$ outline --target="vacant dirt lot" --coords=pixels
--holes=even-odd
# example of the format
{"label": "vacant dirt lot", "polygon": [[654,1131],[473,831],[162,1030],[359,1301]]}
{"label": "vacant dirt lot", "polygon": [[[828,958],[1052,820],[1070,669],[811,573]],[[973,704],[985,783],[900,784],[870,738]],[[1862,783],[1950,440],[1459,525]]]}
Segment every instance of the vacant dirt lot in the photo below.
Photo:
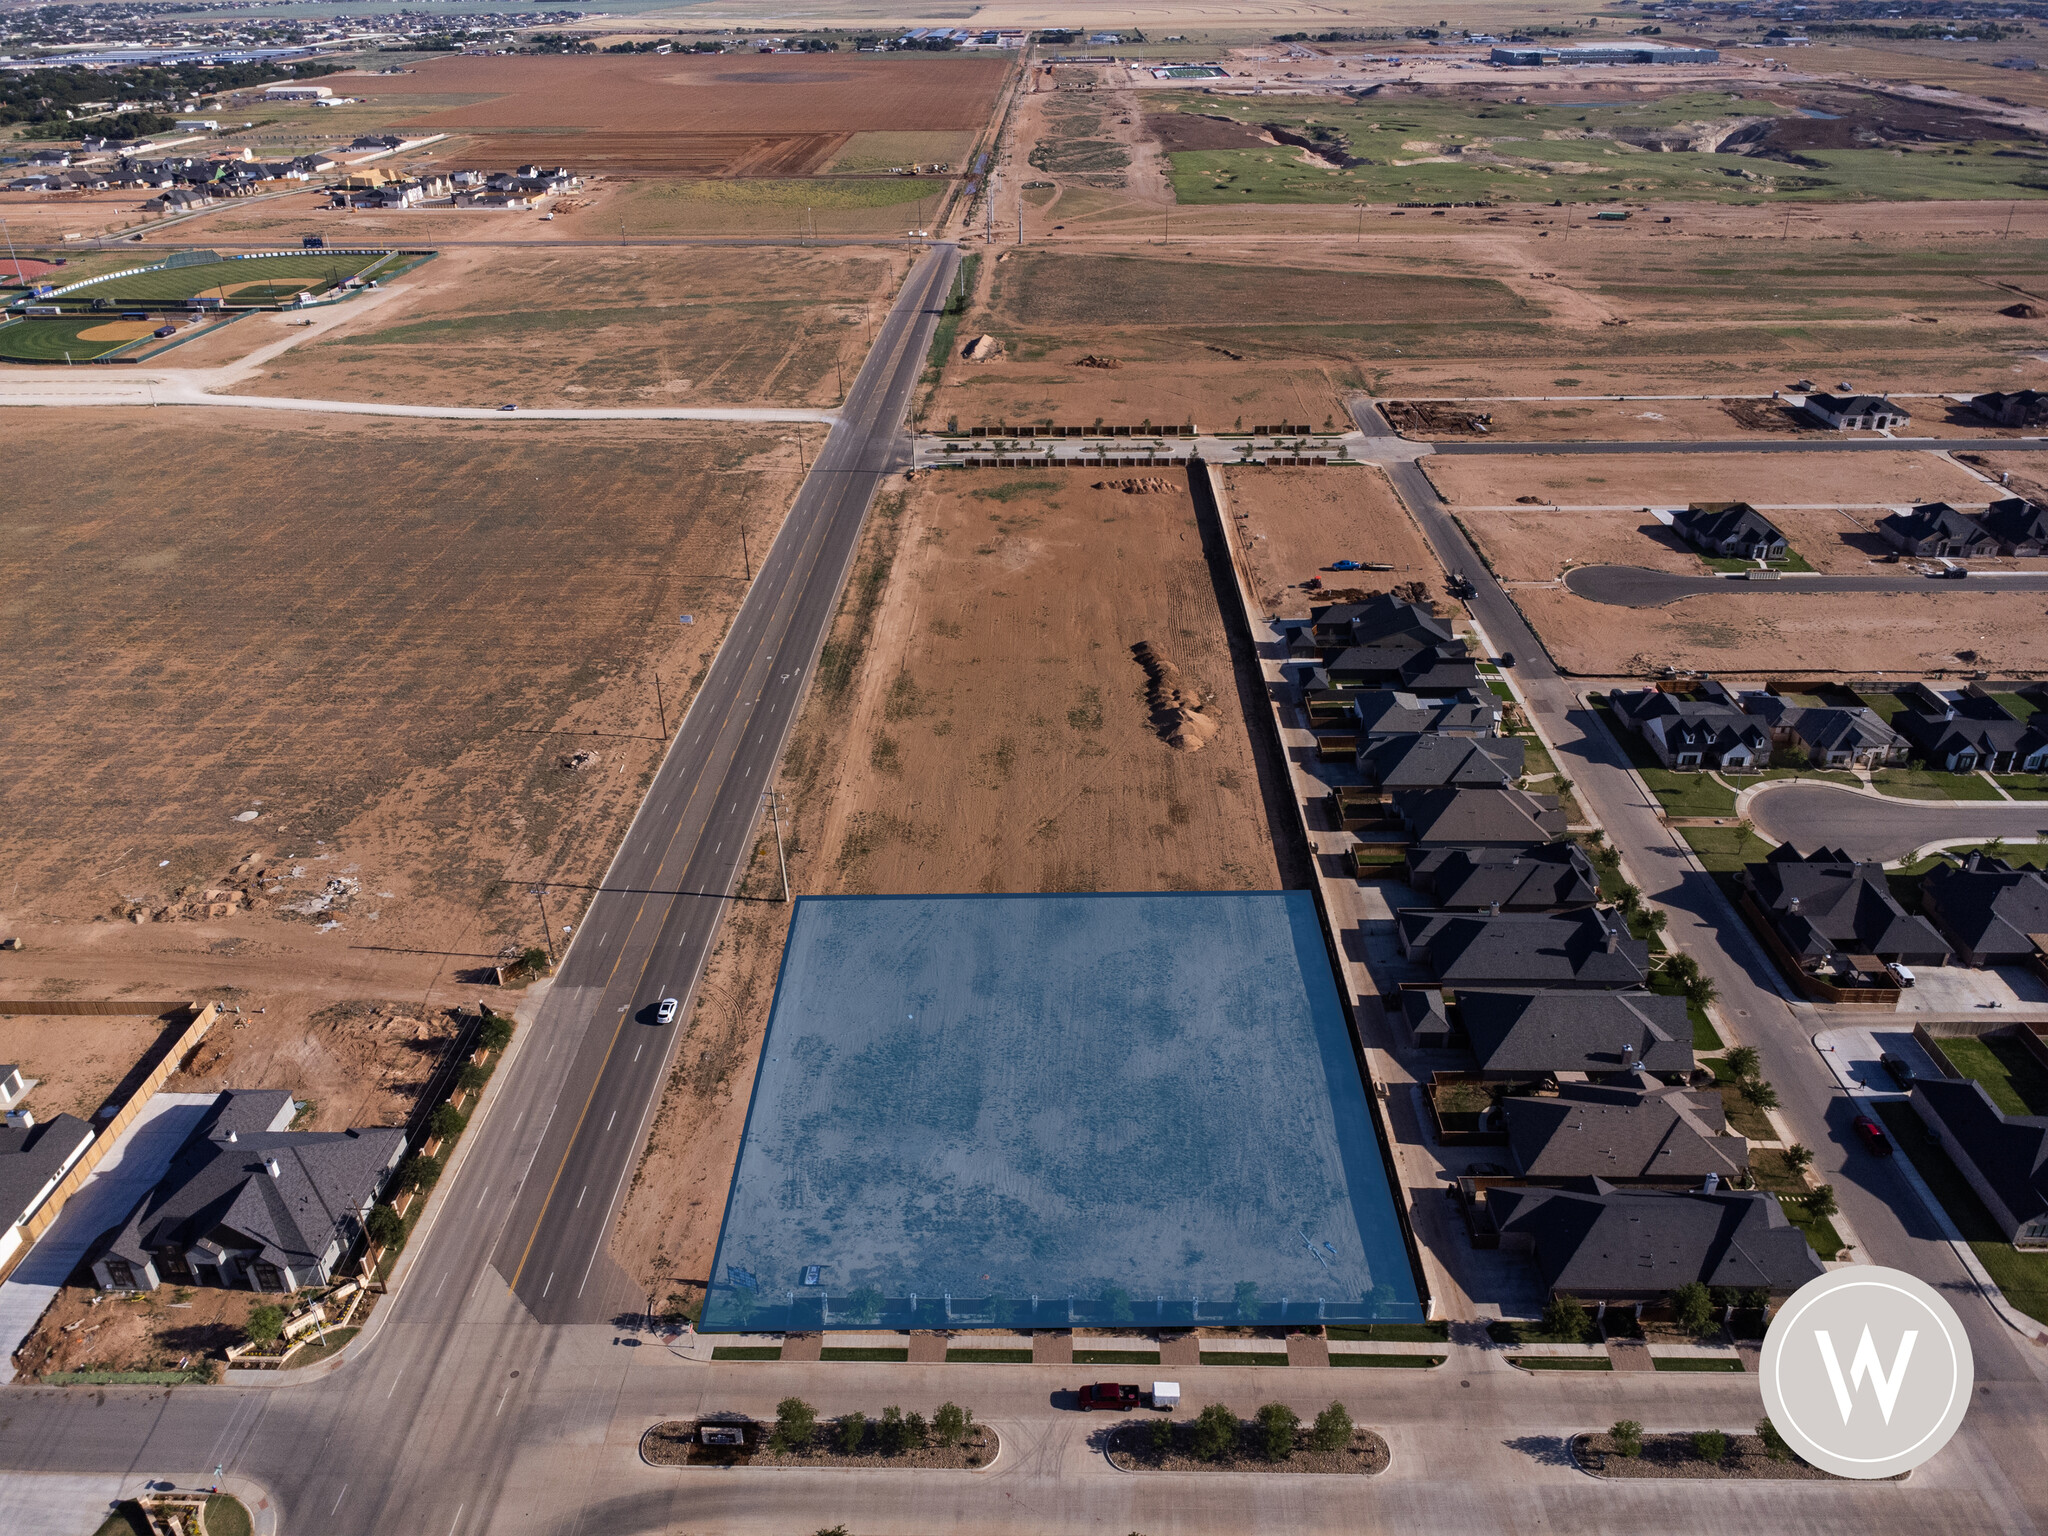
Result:
{"label": "vacant dirt lot", "polygon": [[[158,1018],[138,1016],[58,1016],[23,1014],[0,1018],[0,1062],[19,1065],[24,1077],[38,1081],[27,1102],[40,1121],[64,1112],[88,1120],[164,1032],[166,1025]],[[22,968],[17,964],[0,971],[0,981],[10,997],[21,997],[15,977]]]}
{"label": "vacant dirt lot", "polygon": [[[1562,668],[1580,676],[1642,675],[1664,665],[1733,675],[1836,674],[1868,677],[1873,671],[1912,676],[1948,669],[2032,673],[2048,665],[2048,631],[2039,594],[1901,594],[1709,595],[1684,599],[1660,609],[1626,609],[1588,602],[1560,589],[1521,589],[1514,597]],[[1967,663],[1956,656],[1958,649],[1975,649],[1977,658]]]}
{"label": "vacant dirt lot", "polygon": [[[784,822],[793,888],[802,893],[1271,888],[1282,883],[1220,613],[1184,479],[1163,494],[1122,494],[1077,475],[1032,481],[1002,470],[938,473],[881,501],[782,775],[795,818]],[[655,1291],[692,1297],[711,1260],[786,931],[788,909],[775,899],[739,903],[727,925],[614,1244],[619,1257]],[[1200,752],[1182,752],[1165,743],[1146,703],[1147,677],[1130,648],[1148,640],[1178,666],[1182,687],[1210,693],[1222,729]],[[779,896],[773,844],[763,826],[747,894]]]}
{"label": "vacant dirt lot", "polygon": [[1607,564],[1633,565],[1688,574],[1699,574],[1705,569],[1699,557],[1671,530],[1641,511],[1565,512],[1533,506],[1509,511],[1461,511],[1459,520],[1477,542],[1492,571],[1504,582],[1537,582],[1554,580],[1572,566]]}
{"label": "vacant dirt lot", "polygon": [[[398,284],[394,298],[287,352],[238,387],[242,393],[480,406],[515,402],[526,406],[835,405],[863,359],[867,308],[888,303],[908,264],[905,254],[848,250],[572,250],[459,250],[417,269]],[[278,335],[279,320],[240,321],[238,329],[251,349]],[[164,362],[190,367],[181,348]]]}
{"label": "vacant dirt lot", "polygon": [[[1442,408],[1491,415],[1489,437],[1506,442],[1589,441],[1723,440],[1759,435],[1772,437],[1801,435],[1791,416],[1779,412],[1782,429],[1765,433],[1745,424],[1715,400],[1554,400],[1540,401],[1460,401]],[[1402,435],[1418,438],[1453,437],[1462,440],[1482,435],[1470,431],[1440,432],[1407,432]],[[1744,402],[1762,419],[1771,419],[1772,401]]]}
{"label": "vacant dirt lot", "polygon": [[[0,967],[10,995],[226,997],[245,1008],[202,1048],[191,1086],[285,1086],[316,1100],[322,1125],[385,1122],[409,1104],[449,1005],[478,995],[459,975],[540,937],[528,879],[586,882],[598,875],[661,747],[655,677],[674,725],[740,592],[739,519],[767,539],[794,485],[794,453],[746,429],[627,424],[452,427],[430,422],[225,419],[225,411],[164,409],[154,413],[38,412],[0,519],[0,631],[12,663],[0,691],[7,760],[3,928],[30,941]],[[576,922],[574,898],[555,896],[553,921]],[[245,890],[255,909],[200,897]]]}
{"label": "vacant dirt lot", "polygon": [[830,161],[849,134],[864,130],[937,131],[978,129],[985,122],[1009,61],[987,57],[702,56],[644,55],[453,57],[421,63],[408,76],[347,76],[351,94],[413,96],[429,92],[469,98],[396,124],[407,132],[464,134],[471,157],[505,165],[538,158],[614,175],[802,174]]}
{"label": "vacant dirt lot", "polygon": [[[1386,588],[1417,579],[1440,591],[1445,574],[1422,534],[1378,468],[1367,466],[1353,469],[1237,468],[1226,470],[1225,480],[1232,512],[1238,517],[1238,536],[1254,571],[1254,589],[1274,613],[1299,613],[1320,599],[1302,590],[1303,582],[1319,577],[1326,587]],[[1393,566],[1389,571],[1331,572],[1326,568],[1338,558]]]}
{"label": "vacant dirt lot", "polygon": [[16,1356],[21,1376],[32,1379],[63,1371],[165,1371],[196,1368],[207,1357],[222,1358],[225,1347],[245,1342],[248,1315],[257,1306],[281,1299],[250,1291],[211,1287],[165,1288],[125,1297],[102,1293],[89,1286],[68,1286],[60,1291]]}
{"label": "vacant dirt lot", "polygon": [[1696,501],[1747,501],[1759,506],[1806,505],[1902,505],[1938,499],[1961,503],[1985,500],[1983,482],[1935,453],[1904,450],[1822,453],[1505,456],[1497,457],[1435,455],[1421,462],[1444,500],[1462,507],[1507,506],[1528,495],[1559,506],[1682,507]]}

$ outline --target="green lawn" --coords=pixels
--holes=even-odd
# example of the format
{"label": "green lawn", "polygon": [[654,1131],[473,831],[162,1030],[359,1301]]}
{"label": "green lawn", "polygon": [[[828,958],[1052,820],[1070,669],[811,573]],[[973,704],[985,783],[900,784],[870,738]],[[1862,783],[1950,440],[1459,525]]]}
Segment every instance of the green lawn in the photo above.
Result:
{"label": "green lawn", "polygon": [[1597,1340],[1564,1338],[1546,1331],[1541,1320],[1500,1320],[1488,1324],[1487,1330],[1490,1340],[1497,1344],[1511,1346],[1532,1344],[1579,1343],[1593,1342]]}
{"label": "green lawn", "polygon": [[1745,1368],[1739,1358],[1710,1357],[1655,1357],[1652,1362],[1654,1370],[1661,1372],[1741,1372]]}
{"label": "green lawn", "polygon": [[2048,799],[2048,774],[2007,774],[1995,776],[1999,785],[2016,800],[2037,800]]}
{"label": "green lawn", "polygon": [[908,1348],[824,1347],[821,1351],[821,1359],[827,1361],[904,1362],[908,1360]]}
{"label": "green lawn", "polygon": [[1329,1340],[1387,1342],[1448,1342],[1450,1326],[1445,1321],[1413,1324],[1331,1325],[1324,1330]]}
{"label": "green lawn", "polygon": [[1761,839],[1748,825],[1732,825],[1724,827],[1688,827],[1679,829],[1703,866],[1712,873],[1732,875],[1739,872],[1745,864],[1763,861],[1775,846]]}
{"label": "green lawn", "polygon": [[[1399,1369],[1427,1369],[1443,1364],[1446,1357],[1437,1355],[1361,1353],[1332,1353],[1330,1359],[1332,1367],[1369,1367]],[[1209,1363],[1209,1358],[1205,1355],[1203,1363]]]}
{"label": "green lawn", "polygon": [[1939,1040],[1941,1048],[1958,1071],[1982,1084],[1996,1105],[2008,1115],[2048,1115],[2048,1071],[2031,1056],[2017,1038],[1992,1039],[1959,1037]]}
{"label": "green lawn", "polygon": [[948,1348],[946,1358],[948,1363],[1030,1363],[1033,1355],[1031,1349],[967,1348]]}
{"label": "green lawn", "polygon": [[1707,774],[1650,767],[1638,770],[1645,784],[1666,814],[1674,817],[1728,817],[1734,814],[1735,794]]}
{"label": "green lawn", "polygon": [[1909,1102],[1882,1099],[1874,1105],[1896,1144],[1909,1158],[2010,1304],[2039,1321],[2048,1322],[2048,1252],[2016,1250],[2005,1238],[1944,1149],[1932,1142]]}
{"label": "green lawn", "polygon": [[1158,1365],[1160,1361],[1159,1351],[1099,1349],[1076,1348],[1073,1352],[1074,1363],[1098,1364]]}
{"label": "green lawn", "polygon": [[1834,1259],[1841,1249],[1842,1240],[1829,1218],[1813,1216],[1796,1200],[1811,1187],[1785,1162],[1781,1152],[1759,1148],[1750,1154],[1750,1168],[1758,1187],[1778,1196],[1786,1218],[1807,1236],[1810,1245],[1824,1259]]}
{"label": "green lawn", "polygon": [[[286,302],[299,291],[323,292],[350,277],[367,272],[393,259],[393,253],[365,255],[322,251],[296,255],[258,257],[157,270],[96,282],[63,297],[67,305],[104,298],[118,305],[172,303],[223,292],[228,305]],[[249,284],[262,284],[261,290],[242,295],[234,290]]]}
{"label": "green lawn", "polygon": [[252,1521],[249,1512],[239,1501],[230,1495],[215,1493],[207,1499],[204,1512],[204,1520],[208,1536],[252,1536]]}
{"label": "green lawn", "polygon": [[[1756,561],[1737,557],[1704,556],[1700,557],[1709,568],[1718,572],[1729,573],[1749,570],[1755,567]],[[1767,562],[1768,568],[1789,573],[1811,573],[1815,568],[1794,550],[1789,549],[1785,557]]]}
{"label": "green lawn", "polygon": [[2027,721],[2042,708],[2039,702],[2019,693],[2005,692],[1993,692],[1989,697],[2020,721]]}
{"label": "green lawn", "polygon": [[1908,700],[1896,692],[1874,692],[1870,694],[1860,694],[1855,696],[1860,703],[1870,708],[1888,724],[1901,712],[1911,707]]}
{"label": "green lawn", "polygon": [[[1199,1362],[1204,1365],[1221,1365],[1283,1367],[1289,1363],[1285,1352],[1221,1352],[1203,1351]],[[1158,1356],[1151,1356],[1149,1363],[1156,1363]],[[1082,1352],[1076,1351],[1076,1361],[1080,1360]],[[1133,1361],[1127,1363],[1148,1363],[1144,1361]]]}
{"label": "green lawn", "polygon": [[711,1357],[716,1361],[757,1361],[780,1360],[782,1356],[782,1346],[714,1346]]}
{"label": "green lawn", "polygon": [[1777,1133],[1764,1113],[1742,1095],[1738,1084],[1725,1059],[1720,1057],[1701,1057],[1697,1063],[1714,1073],[1730,1129],[1736,1133],[1752,1140],[1776,1140]]}
{"label": "green lawn", "polygon": [[52,318],[24,319],[0,326],[0,359],[29,362],[64,362],[85,362],[118,352],[148,337],[87,339],[81,333],[119,323],[118,315],[95,314]]}
{"label": "green lawn", "polygon": [[[1696,1052],[1718,1050],[1724,1045],[1706,1011],[1697,1003],[1688,998],[1687,1011],[1692,1030],[1692,1045]],[[1683,984],[1660,968],[1652,973],[1649,989],[1653,994],[1672,996],[1684,995]]]}
{"label": "green lawn", "polygon": [[1530,1371],[1585,1371],[1590,1372],[1613,1371],[1611,1359],[1597,1356],[1509,1356],[1509,1363]]}
{"label": "green lawn", "polygon": [[1873,785],[1883,794],[1899,798],[1919,800],[1997,801],[2000,797],[1992,786],[1976,774],[1959,774],[1923,768],[1892,768],[1874,770]]}

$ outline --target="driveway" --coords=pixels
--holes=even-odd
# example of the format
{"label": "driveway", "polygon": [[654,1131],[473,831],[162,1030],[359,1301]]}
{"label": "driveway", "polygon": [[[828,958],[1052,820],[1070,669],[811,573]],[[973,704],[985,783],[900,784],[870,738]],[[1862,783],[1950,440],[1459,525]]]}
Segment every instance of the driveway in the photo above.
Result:
{"label": "driveway", "polygon": [[1759,836],[1772,844],[1789,840],[1804,851],[1823,845],[1844,848],[1856,859],[1894,861],[1928,844],[1967,839],[2048,837],[2048,802],[1932,802],[1900,799],[1856,791],[1845,786],[1804,782],[1787,782],[1760,787],[1748,802],[1748,814]]}
{"label": "driveway", "polygon": [[1880,1095],[1901,1096],[1898,1085],[1882,1065],[1882,1056],[1889,1054],[1908,1062],[1916,1078],[1942,1076],[1933,1060],[1913,1038],[1910,1024],[1893,1025],[1848,1025],[1820,1031],[1813,1038],[1815,1049],[1845,1091],[1859,1096]]}
{"label": "driveway", "polygon": [[[1660,606],[1686,597],[1708,593],[1739,594],[1758,590],[1745,581],[1738,587],[1734,576],[1693,576],[1632,566],[1600,565],[1573,569],[1563,582],[1574,595],[1603,604],[1638,608]],[[2048,572],[1975,572],[1960,588],[1907,570],[1897,574],[1858,576],[1800,574],[1780,577],[1770,583],[1771,594],[1780,597],[1816,593],[1871,592],[2048,591]]]}

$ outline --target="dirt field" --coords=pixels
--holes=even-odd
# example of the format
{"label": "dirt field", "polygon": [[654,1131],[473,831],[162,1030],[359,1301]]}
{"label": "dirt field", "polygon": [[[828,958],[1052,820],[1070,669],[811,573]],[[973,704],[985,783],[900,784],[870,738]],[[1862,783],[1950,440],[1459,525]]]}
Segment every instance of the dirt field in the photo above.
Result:
{"label": "dirt field", "polygon": [[1501,507],[1528,495],[1559,506],[1682,507],[1696,501],[1747,501],[1760,507],[1791,505],[1903,505],[1939,499],[1960,503],[1986,500],[1985,483],[1952,462],[1930,452],[1903,450],[1896,452],[1733,454],[1664,453],[1638,456],[1433,456],[1421,462],[1443,499],[1459,507]]}
{"label": "dirt field", "polygon": [[195,1368],[208,1357],[220,1360],[226,1347],[245,1342],[247,1316],[257,1306],[282,1300],[251,1291],[211,1287],[165,1287],[156,1292],[117,1297],[88,1286],[67,1286],[59,1292],[15,1357],[22,1377],[33,1379],[57,1372],[174,1370]]}
{"label": "dirt field", "polygon": [[[1580,676],[1645,675],[1664,665],[1719,674],[1869,676],[1876,672],[1914,677],[1944,670],[2026,674],[2048,667],[2048,631],[2039,594],[1810,594],[1791,599],[1770,593],[1690,597],[1659,609],[1627,609],[1588,602],[1560,589],[1522,588],[1513,596],[1561,668]],[[1974,649],[1976,660],[1958,659],[1957,649]]]}
{"label": "dirt field", "polygon": [[1458,517],[1497,577],[1506,582],[1548,582],[1575,565],[1622,564],[1696,575],[1705,570],[1700,557],[1671,530],[1641,511],[1562,512],[1533,506],[1509,511],[1462,511]]}
{"label": "dirt field", "polygon": [[[1184,482],[1165,495],[1098,490],[1079,476],[1037,483],[1000,470],[936,474],[879,505],[827,657],[785,763],[782,781],[797,818],[785,824],[794,889],[809,893],[1273,888],[1281,882],[1217,602]],[[678,1275],[701,1282],[711,1262],[789,913],[778,900],[737,904],[702,986],[703,998],[613,1245],[622,1262],[664,1294]],[[1145,639],[1167,653],[1188,685],[1213,692],[1222,730],[1198,753],[1167,746],[1147,711],[1145,674],[1130,649]],[[746,891],[763,897],[780,892],[765,826]]]}
{"label": "dirt field", "polygon": [[[836,405],[864,357],[868,313],[893,295],[910,258],[891,250],[615,250],[458,250],[420,268],[397,284],[398,295],[279,357],[237,389],[241,393],[478,406],[514,402],[527,406]],[[283,317],[243,322],[237,333],[251,349],[285,332]],[[200,366],[196,343],[163,359],[171,366]]]}
{"label": "dirt field", "polygon": [[[245,1010],[211,1033],[185,1086],[285,1086],[315,1101],[322,1129],[402,1116],[446,1026],[440,1009],[478,995],[460,976],[540,937],[528,879],[586,882],[600,873],[662,745],[653,680],[658,671],[673,727],[740,593],[739,518],[769,538],[794,485],[794,454],[749,429],[615,423],[497,428],[350,419],[228,419],[217,410],[37,413],[37,451],[16,467],[0,539],[0,632],[14,664],[0,688],[9,766],[0,925],[30,945],[0,965],[7,995],[224,997]],[[555,922],[577,921],[573,895],[550,899]],[[205,899],[210,891],[246,891],[257,907]],[[594,753],[581,769],[562,766],[573,749]]]}
{"label": "dirt field", "polygon": [[[1438,592],[1445,575],[1424,537],[1379,469],[1370,466],[1353,469],[1235,468],[1224,471],[1232,511],[1238,518],[1238,537],[1253,569],[1255,590],[1274,613],[1299,613],[1321,599],[1301,588],[1304,581],[1319,577],[1327,587],[1389,588],[1395,584],[1419,580]],[[1344,558],[1392,565],[1391,571],[1333,573],[1326,569],[1332,561]]]}
{"label": "dirt field", "polygon": [[536,160],[616,177],[805,175],[833,161],[851,134],[865,130],[960,131],[982,127],[1008,65],[1007,59],[979,57],[718,56],[599,55],[523,57],[452,57],[421,64],[406,76],[346,76],[343,89],[374,99],[380,92],[407,98],[430,92],[469,98],[393,125],[402,132],[460,134],[460,148],[440,151],[469,163],[513,164]]}
{"label": "dirt field", "polygon": [[[1802,435],[1802,429],[1780,408],[1771,431],[1752,426],[1716,400],[1606,400],[1561,398],[1542,401],[1460,401],[1437,404],[1437,412],[1468,417],[1482,412],[1491,417],[1486,434],[1468,428],[1430,431],[1403,431],[1402,435],[1421,440],[1474,440],[1484,437],[1511,442],[1577,441],[1729,440],[1747,436],[1786,437]],[[1736,407],[1753,420],[1769,420],[1774,411],[1772,401],[1747,401]],[[1823,435],[1817,427],[1810,435]]]}
{"label": "dirt field", "polygon": [[[59,1016],[23,1014],[0,1018],[0,1061],[20,1066],[24,1078],[37,1080],[26,1102],[41,1121],[65,1112],[87,1121],[164,1033],[165,1022],[150,1016]],[[5,956],[16,963],[0,969],[0,983],[11,997],[23,996],[16,979],[22,957]],[[42,989],[45,995],[55,995],[46,982]]]}

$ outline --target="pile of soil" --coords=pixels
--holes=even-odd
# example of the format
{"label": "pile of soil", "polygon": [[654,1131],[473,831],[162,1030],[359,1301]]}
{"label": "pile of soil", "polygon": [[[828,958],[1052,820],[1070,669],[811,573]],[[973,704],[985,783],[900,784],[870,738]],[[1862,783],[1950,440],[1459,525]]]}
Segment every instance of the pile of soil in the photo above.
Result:
{"label": "pile of soil", "polygon": [[985,334],[976,337],[964,347],[961,354],[963,358],[972,361],[985,361],[1001,356],[1004,351],[1003,342],[992,336]]}
{"label": "pile of soil", "polygon": [[2022,302],[2011,305],[2001,310],[2001,314],[2008,317],[2026,319],[2042,319],[2045,311],[2034,305]]}
{"label": "pile of soil", "polygon": [[1184,689],[1177,683],[1178,668],[1149,642],[1140,641],[1131,648],[1135,659],[1145,668],[1148,678],[1148,699],[1155,728],[1169,745],[1186,752],[1200,751],[1222,729],[1220,721],[1206,711],[1199,688]]}
{"label": "pile of soil", "polygon": [[1091,353],[1077,360],[1072,366],[1108,370],[1114,370],[1123,368],[1122,360],[1116,358],[1099,356]]}
{"label": "pile of soil", "polygon": [[1615,1479],[1782,1480],[1837,1480],[1834,1475],[1789,1456],[1783,1461],[1771,1460],[1757,1435],[1729,1435],[1727,1452],[1720,1464],[1708,1463],[1694,1452],[1691,1434],[1644,1435],[1640,1455],[1631,1459],[1617,1454],[1610,1435],[1592,1434],[1575,1437],[1572,1451],[1582,1468],[1594,1476]]}
{"label": "pile of soil", "polygon": [[1173,1449],[1162,1453],[1151,1449],[1152,1424],[1131,1424],[1119,1427],[1110,1433],[1105,1451],[1112,1464],[1126,1471],[1203,1472],[1207,1471],[1375,1475],[1385,1470],[1392,1459],[1386,1442],[1375,1432],[1357,1429],[1351,1447],[1330,1453],[1308,1450],[1306,1431],[1299,1434],[1295,1451],[1282,1461],[1270,1461],[1240,1446],[1236,1453],[1210,1461],[1199,1460],[1185,1449],[1191,1425],[1176,1425]]}
{"label": "pile of soil", "polygon": [[1117,491],[1127,494],[1174,494],[1177,488],[1160,477],[1134,477],[1093,483],[1092,489]]}

